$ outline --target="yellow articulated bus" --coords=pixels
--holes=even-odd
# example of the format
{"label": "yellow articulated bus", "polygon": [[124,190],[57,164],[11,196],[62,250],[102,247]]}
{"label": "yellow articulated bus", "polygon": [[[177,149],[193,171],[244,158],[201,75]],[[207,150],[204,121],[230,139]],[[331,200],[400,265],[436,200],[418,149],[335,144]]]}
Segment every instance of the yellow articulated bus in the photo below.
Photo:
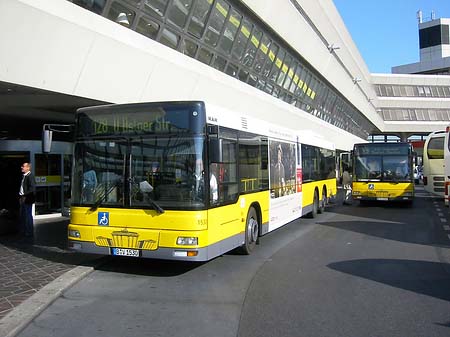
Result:
{"label": "yellow articulated bus", "polygon": [[69,247],[76,251],[109,255],[199,261],[206,261],[238,247],[247,255],[254,249],[259,237],[306,214],[313,216],[323,211],[328,199],[336,194],[335,158],[333,145],[316,136],[294,132],[198,101],[181,102],[144,103],[99,106],[79,109],[76,118],[72,191],[71,219],[68,231]]}
{"label": "yellow articulated bus", "polygon": [[411,143],[364,143],[354,145],[353,156],[353,175],[352,192],[353,198],[362,201],[372,200],[389,201],[403,201],[412,203],[414,196],[413,158],[414,157]]}

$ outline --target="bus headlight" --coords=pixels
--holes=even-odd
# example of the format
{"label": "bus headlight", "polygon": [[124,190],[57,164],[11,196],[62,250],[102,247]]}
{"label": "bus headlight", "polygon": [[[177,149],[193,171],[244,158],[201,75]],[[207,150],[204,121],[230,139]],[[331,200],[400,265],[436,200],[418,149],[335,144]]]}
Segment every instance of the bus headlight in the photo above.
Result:
{"label": "bus headlight", "polygon": [[77,230],[69,230],[68,232],[68,236],[70,237],[79,238],[81,237],[80,232]]}
{"label": "bus headlight", "polygon": [[353,195],[360,195],[360,191],[352,191]]}
{"label": "bus headlight", "polygon": [[181,245],[190,246],[198,245],[198,237],[178,237],[177,240],[177,245]]}

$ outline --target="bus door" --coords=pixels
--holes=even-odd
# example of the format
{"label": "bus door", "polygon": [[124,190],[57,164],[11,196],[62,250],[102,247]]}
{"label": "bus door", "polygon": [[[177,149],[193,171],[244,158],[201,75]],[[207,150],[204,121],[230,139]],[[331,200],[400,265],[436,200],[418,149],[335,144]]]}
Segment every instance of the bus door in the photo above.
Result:
{"label": "bus door", "polygon": [[339,154],[338,172],[338,176],[340,184],[342,183],[342,178],[344,170],[344,168],[347,168],[348,172],[352,172],[352,157],[351,152],[343,152]]}

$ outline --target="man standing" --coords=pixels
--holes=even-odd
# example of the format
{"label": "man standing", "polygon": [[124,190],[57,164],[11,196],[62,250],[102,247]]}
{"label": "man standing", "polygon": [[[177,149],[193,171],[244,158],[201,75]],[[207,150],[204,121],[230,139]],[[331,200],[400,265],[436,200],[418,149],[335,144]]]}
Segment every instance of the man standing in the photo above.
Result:
{"label": "man standing", "polygon": [[351,205],[352,201],[352,180],[351,176],[349,172],[349,168],[345,163],[344,166],[342,180],[342,184],[344,191],[344,199],[343,204],[346,205]]}
{"label": "man standing", "polygon": [[31,163],[26,162],[20,167],[23,175],[19,192],[20,216],[20,222],[21,230],[25,235],[27,237],[33,237],[34,230],[33,227],[32,206],[35,201],[35,194],[36,190],[35,185],[35,181],[34,177],[31,172]]}

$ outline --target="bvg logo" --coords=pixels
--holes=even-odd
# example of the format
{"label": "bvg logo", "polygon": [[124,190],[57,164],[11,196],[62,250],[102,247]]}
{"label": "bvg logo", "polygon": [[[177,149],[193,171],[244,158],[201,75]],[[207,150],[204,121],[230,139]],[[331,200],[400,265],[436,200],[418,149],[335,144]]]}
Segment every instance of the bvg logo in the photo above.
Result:
{"label": "bvg logo", "polygon": [[98,225],[103,226],[108,226],[109,224],[109,212],[99,212],[98,215]]}

